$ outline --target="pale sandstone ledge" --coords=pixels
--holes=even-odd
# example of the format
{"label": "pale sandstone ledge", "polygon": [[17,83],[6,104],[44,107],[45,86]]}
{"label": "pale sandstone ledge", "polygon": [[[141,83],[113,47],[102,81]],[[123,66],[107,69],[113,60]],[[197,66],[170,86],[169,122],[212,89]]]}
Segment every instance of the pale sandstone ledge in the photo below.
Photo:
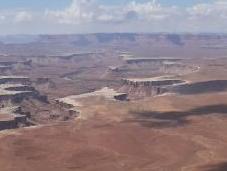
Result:
{"label": "pale sandstone ledge", "polygon": [[125,96],[126,99],[127,95],[128,94],[123,93],[119,93],[113,89],[106,87],[105,87],[101,89],[93,92],[77,95],[68,96],[64,98],[56,99],[57,102],[62,102],[73,105],[77,106],[79,104],[75,103],[75,100],[89,97],[94,96],[101,96],[106,98],[107,99],[114,100],[118,100],[118,97],[121,96]]}
{"label": "pale sandstone ledge", "polygon": [[60,106],[65,107],[75,111],[79,112],[79,108],[83,106],[82,105],[79,101],[79,99],[87,98],[88,97],[93,97],[98,96],[103,97],[109,100],[127,100],[127,94],[125,93],[119,93],[113,89],[106,87],[105,87],[101,89],[93,92],[77,95],[68,96],[64,98],[56,99],[56,103],[62,105]]}

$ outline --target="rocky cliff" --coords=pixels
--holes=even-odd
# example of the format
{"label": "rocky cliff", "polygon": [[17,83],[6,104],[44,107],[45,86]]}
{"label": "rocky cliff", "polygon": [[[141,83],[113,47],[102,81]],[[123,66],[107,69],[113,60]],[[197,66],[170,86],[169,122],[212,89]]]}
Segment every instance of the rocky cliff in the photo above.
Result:
{"label": "rocky cliff", "polygon": [[171,86],[178,85],[184,82],[180,79],[175,78],[171,76],[165,76],[161,77],[146,78],[138,79],[122,79],[123,85],[119,90],[120,92],[124,92],[127,93],[130,99],[142,98],[145,97],[159,95],[167,91],[166,88],[167,87]]}
{"label": "rocky cliff", "polygon": [[47,102],[47,97],[45,96],[40,95],[40,94],[35,88],[31,86],[31,82],[29,78],[20,76],[1,76],[0,79],[0,130],[6,129],[10,129],[15,128],[26,125],[28,124],[27,119],[29,117],[30,113],[25,113],[21,112],[21,108],[20,105],[22,101],[28,99],[33,98],[31,99],[36,99],[43,102]]}

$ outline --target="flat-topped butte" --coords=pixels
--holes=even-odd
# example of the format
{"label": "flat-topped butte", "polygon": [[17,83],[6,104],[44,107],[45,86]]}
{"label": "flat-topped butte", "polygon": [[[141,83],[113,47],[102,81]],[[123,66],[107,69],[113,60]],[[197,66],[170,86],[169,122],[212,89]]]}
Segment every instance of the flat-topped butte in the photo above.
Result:
{"label": "flat-topped butte", "polygon": [[119,56],[123,58],[123,60],[127,62],[127,63],[131,63],[146,62],[167,62],[169,61],[174,62],[178,62],[184,59],[180,58],[170,57],[135,57],[131,55],[127,56],[123,55],[124,56]]}
{"label": "flat-topped butte", "polygon": [[186,82],[180,79],[176,78],[176,76],[159,76],[159,77],[143,78],[131,78],[123,79],[123,82],[126,84],[137,86],[139,85],[156,86],[170,85],[183,83]]}

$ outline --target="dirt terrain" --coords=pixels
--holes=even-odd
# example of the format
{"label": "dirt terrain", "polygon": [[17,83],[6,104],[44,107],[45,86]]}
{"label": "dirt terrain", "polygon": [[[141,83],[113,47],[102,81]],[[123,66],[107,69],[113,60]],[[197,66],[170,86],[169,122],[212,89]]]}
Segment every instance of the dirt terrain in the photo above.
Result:
{"label": "dirt terrain", "polygon": [[[225,48],[227,40],[226,35],[171,35],[97,34],[99,35],[69,36],[41,36],[38,42],[26,44],[0,44],[1,54],[0,58],[1,92],[0,124],[7,125],[9,120],[14,120],[15,116],[23,116],[24,122],[18,121],[13,121],[14,126],[0,129],[0,171],[140,171],[227,171],[227,123],[227,74],[227,61]],[[16,97],[12,95],[30,90],[33,95]],[[20,80],[18,85],[17,78],[26,78],[26,82]],[[88,42],[79,46],[81,40]],[[52,43],[49,49],[43,47]],[[122,42],[122,46],[117,46],[118,42]],[[150,49],[145,42],[149,42]]]}

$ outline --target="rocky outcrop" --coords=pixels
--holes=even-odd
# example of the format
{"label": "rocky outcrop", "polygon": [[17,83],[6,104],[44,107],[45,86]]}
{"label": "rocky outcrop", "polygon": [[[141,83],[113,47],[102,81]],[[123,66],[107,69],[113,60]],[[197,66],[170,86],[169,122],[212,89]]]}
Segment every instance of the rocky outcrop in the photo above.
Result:
{"label": "rocky outcrop", "polygon": [[148,87],[157,86],[163,86],[177,84],[182,83],[183,81],[179,79],[169,79],[171,78],[162,79],[160,76],[160,79],[148,79],[150,78],[146,79],[125,79],[123,80],[124,84],[136,87],[141,86],[150,86]]}
{"label": "rocky outcrop", "polygon": [[[35,88],[31,86],[31,82],[29,78],[25,77],[13,76],[1,76],[0,79],[0,130],[7,129],[11,129],[19,127],[28,125],[29,122],[27,120],[30,116],[30,112],[22,112],[22,110],[20,106],[21,104],[24,100],[35,99],[45,103],[49,103],[48,102],[47,96],[42,96]],[[4,113],[4,115],[1,114]]]}
{"label": "rocky outcrop", "polygon": [[114,72],[119,72],[120,71],[120,67],[114,66],[109,66],[108,69],[109,71]]}
{"label": "rocky outcrop", "polygon": [[128,98],[128,94],[124,93],[120,93],[120,94],[114,96],[115,101],[116,100],[123,101],[129,100],[126,98]]}
{"label": "rocky outcrop", "polygon": [[22,101],[22,100],[32,96],[34,96],[37,94],[34,92],[18,92],[20,93],[10,94],[4,94],[0,95],[0,103],[3,104],[14,103],[18,103]]}
{"label": "rocky outcrop", "polygon": [[[7,107],[5,108],[0,108],[0,130],[10,129],[14,129],[19,127],[28,125],[29,124],[27,120],[27,115],[21,114],[17,112],[20,110],[20,107]],[[8,114],[3,114],[3,113],[7,113]]]}
{"label": "rocky outcrop", "polygon": [[36,78],[38,79],[34,82],[38,85],[39,84],[45,84],[50,82],[50,79],[48,78]]}
{"label": "rocky outcrop", "polygon": [[177,58],[163,57],[156,57],[158,58],[150,57],[124,57],[123,60],[125,60],[128,64],[141,63],[155,62],[156,63],[171,62],[178,62],[182,60],[181,58]]}
{"label": "rocky outcrop", "polygon": [[109,72],[118,76],[129,77],[149,77],[149,75],[158,75],[162,74],[169,75],[183,75],[198,71],[199,67],[191,64],[185,58],[169,57],[139,57],[127,54],[123,54],[119,57],[123,59],[124,63],[122,66],[118,67],[120,72],[116,72],[109,70]]}
{"label": "rocky outcrop", "polygon": [[3,74],[7,74],[11,71],[12,71],[16,72],[19,68],[23,68],[30,69],[32,65],[32,60],[27,60],[25,61],[0,61],[0,73]]}
{"label": "rocky outcrop", "polygon": [[43,89],[55,88],[56,86],[54,82],[49,78],[38,78],[33,82],[36,87]]}
{"label": "rocky outcrop", "polygon": [[25,61],[0,61],[0,65],[3,66],[12,66],[17,64],[28,65],[26,66],[31,66],[32,62],[32,60],[27,60]]}
{"label": "rocky outcrop", "polygon": [[8,117],[0,119],[0,132],[1,130],[10,129],[14,129],[19,127],[23,125],[24,126],[28,124],[27,121],[27,116],[23,115],[15,115],[9,118],[10,117]]}
{"label": "rocky outcrop", "polygon": [[39,98],[40,95],[38,91],[35,90],[35,88],[29,85],[17,84],[0,84],[0,104],[5,104],[9,102],[10,101],[12,103],[18,103],[22,101],[22,100],[30,97]]}
{"label": "rocky outcrop", "polygon": [[7,88],[6,86],[5,90],[14,91],[33,91],[34,93],[35,89],[36,88],[26,85],[7,85]]}
{"label": "rocky outcrop", "polygon": [[29,78],[28,77],[18,76],[0,76],[0,84],[22,84],[27,85],[31,84],[31,82]]}
{"label": "rocky outcrop", "polygon": [[183,83],[185,82],[180,79],[178,79],[171,76],[164,76],[160,77],[149,78],[135,79],[123,79],[123,85],[119,90],[120,92],[124,92],[128,94],[130,99],[142,98],[145,97],[159,95],[164,93],[167,91],[166,87],[178,85]]}
{"label": "rocky outcrop", "polygon": [[12,119],[4,119],[0,120],[0,132],[2,130],[9,129],[13,129],[17,128],[17,125],[15,119],[14,118]]}
{"label": "rocky outcrop", "polygon": [[3,73],[12,69],[12,66],[8,66],[0,65],[0,73]]}

